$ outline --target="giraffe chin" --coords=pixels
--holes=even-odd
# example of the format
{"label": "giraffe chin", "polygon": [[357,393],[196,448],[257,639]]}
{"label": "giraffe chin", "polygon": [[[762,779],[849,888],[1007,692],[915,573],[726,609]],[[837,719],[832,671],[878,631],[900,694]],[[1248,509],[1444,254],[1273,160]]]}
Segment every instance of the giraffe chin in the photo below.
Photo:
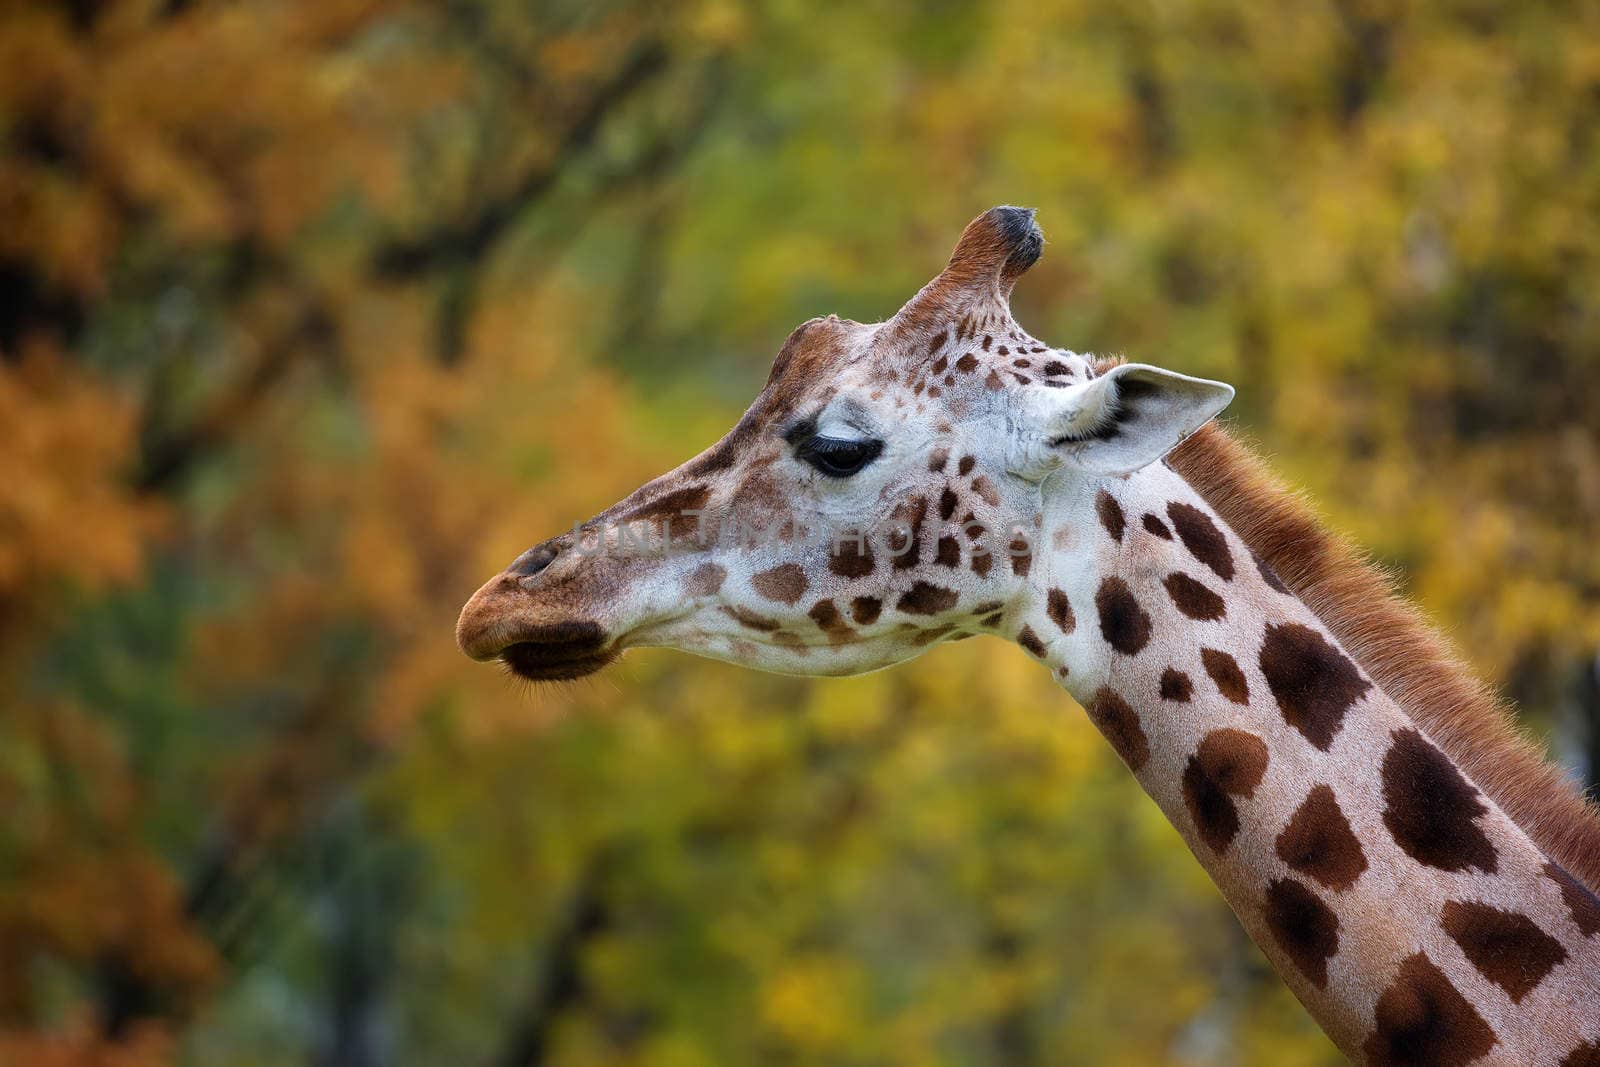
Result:
{"label": "giraffe chin", "polygon": [[597,672],[618,658],[617,651],[597,651],[591,642],[542,643],[525,641],[509,645],[499,653],[498,658],[512,674],[530,681],[571,681]]}

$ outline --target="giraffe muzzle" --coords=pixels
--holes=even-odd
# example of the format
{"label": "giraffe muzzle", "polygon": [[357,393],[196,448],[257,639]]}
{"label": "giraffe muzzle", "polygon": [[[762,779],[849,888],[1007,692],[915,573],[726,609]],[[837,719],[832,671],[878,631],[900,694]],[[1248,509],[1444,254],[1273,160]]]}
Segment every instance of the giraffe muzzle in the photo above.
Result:
{"label": "giraffe muzzle", "polygon": [[570,680],[598,671],[618,657],[615,648],[608,648],[610,634],[598,623],[588,618],[550,619],[550,612],[543,610],[524,584],[529,576],[524,568],[503,573],[481,587],[465,605],[458,620],[456,636],[461,651],[477,661],[501,661],[512,673],[530,680],[549,681]]}

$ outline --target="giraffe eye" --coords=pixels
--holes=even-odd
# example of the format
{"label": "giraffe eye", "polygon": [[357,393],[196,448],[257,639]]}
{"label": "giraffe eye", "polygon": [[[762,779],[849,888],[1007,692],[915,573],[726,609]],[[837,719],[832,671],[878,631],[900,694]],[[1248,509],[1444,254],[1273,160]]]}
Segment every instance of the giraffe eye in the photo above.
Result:
{"label": "giraffe eye", "polygon": [[803,440],[796,448],[796,457],[807,463],[825,475],[842,478],[852,476],[870,463],[882,452],[884,445],[883,440],[873,439],[847,440],[816,435]]}

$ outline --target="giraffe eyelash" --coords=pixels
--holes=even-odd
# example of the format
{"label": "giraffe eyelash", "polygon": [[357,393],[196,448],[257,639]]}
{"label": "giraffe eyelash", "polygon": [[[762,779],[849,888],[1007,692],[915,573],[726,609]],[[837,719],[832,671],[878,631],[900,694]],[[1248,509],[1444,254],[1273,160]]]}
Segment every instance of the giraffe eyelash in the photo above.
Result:
{"label": "giraffe eyelash", "polygon": [[872,462],[881,454],[885,443],[879,439],[861,439],[851,440],[827,437],[814,434],[802,440],[796,447],[794,456],[829,477],[845,478],[855,474]]}

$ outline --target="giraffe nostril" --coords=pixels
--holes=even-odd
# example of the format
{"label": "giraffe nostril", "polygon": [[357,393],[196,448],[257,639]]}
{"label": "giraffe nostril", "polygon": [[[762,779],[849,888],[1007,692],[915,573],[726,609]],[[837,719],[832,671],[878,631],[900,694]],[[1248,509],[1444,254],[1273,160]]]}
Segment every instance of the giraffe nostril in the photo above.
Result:
{"label": "giraffe nostril", "polygon": [[508,573],[526,578],[536,575],[549,566],[559,555],[559,550],[547,543],[531,548],[516,559],[507,569]]}

